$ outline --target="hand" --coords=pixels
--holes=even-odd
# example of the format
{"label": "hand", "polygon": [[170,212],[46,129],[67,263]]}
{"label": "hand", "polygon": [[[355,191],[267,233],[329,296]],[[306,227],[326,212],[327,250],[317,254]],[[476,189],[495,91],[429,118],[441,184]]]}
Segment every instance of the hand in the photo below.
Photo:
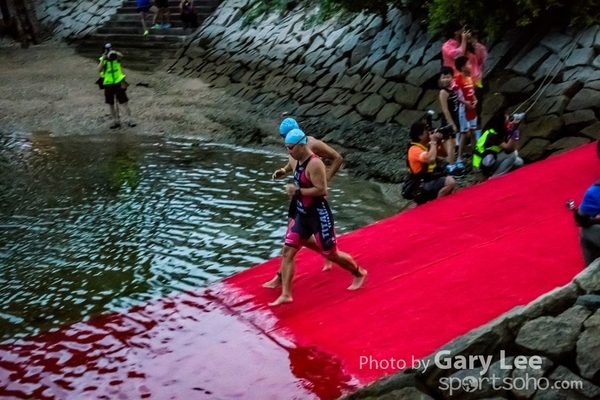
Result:
{"label": "hand", "polygon": [[281,169],[277,169],[272,175],[272,179],[277,179],[282,177],[286,175],[286,170],[283,168],[279,168]]}
{"label": "hand", "polygon": [[290,196],[294,196],[296,192],[297,188],[298,190],[299,188],[293,184],[289,184],[285,185],[285,192]]}
{"label": "hand", "polygon": [[453,123],[451,125],[454,133],[458,132],[458,130],[457,126]]}

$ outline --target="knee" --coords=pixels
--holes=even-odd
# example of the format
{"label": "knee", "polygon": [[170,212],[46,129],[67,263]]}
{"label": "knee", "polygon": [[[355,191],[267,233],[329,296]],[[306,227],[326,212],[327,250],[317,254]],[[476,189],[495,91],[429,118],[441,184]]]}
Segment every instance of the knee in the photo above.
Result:
{"label": "knee", "polygon": [[445,179],[445,184],[444,186],[450,189],[454,189],[456,182],[455,184],[455,179],[451,176],[447,176]]}
{"label": "knee", "polygon": [[290,260],[294,258],[298,250],[296,248],[286,245],[283,246],[282,254],[282,258],[288,260]]}
{"label": "knee", "polygon": [[520,157],[517,156],[514,164],[515,167],[522,167],[524,164],[524,160]]}

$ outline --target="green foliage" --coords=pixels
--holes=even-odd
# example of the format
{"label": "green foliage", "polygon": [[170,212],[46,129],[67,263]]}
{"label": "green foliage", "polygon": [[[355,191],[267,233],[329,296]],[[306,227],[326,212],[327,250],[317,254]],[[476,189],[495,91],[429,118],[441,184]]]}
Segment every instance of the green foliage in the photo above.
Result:
{"label": "green foliage", "polygon": [[251,22],[263,14],[276,11],[283,12],[293,10],[299,3],[314,5],[317,11],[307,23],[321,23],[342,12],[368,12],[385,13],[390,2],[409,10],[417,20],[422,18],[433,34],[445,36],[447,27],[453,21],[458,22],[479,35],[487,37],[492,40],[501,36],[503,32],[511,28],[530,25],[547,21],[551,23],[567,23],[571,26],[579,29],[598,22],[600,11],[600,0],[442,0],[275,0],[253,0],[250,10],[245,14],[245,23]]}
{"label": "green foliage", "polygon": [[298,0],[252,0],[249,11],[246,12],[244,16],[244,24],[249,24],[256,20],[259,17],[270,12],[277,11],[281,13],[294,8],[298,4]]}
{"label": "green foliage", "polygon": [[503,34],[507,29],[525,26],[546,21],[566,23],[577,28],[588,26],[597,21],[597,17],[600,10],[600,0],[581,0],[566,2],[555,0],[498,0],[492,1],[470,0],[429,0],[424,3],[419,0],[405,0],[405,5],[414,10],[419,10],[427,15],[427,23],[431,32],[435,34],[446,35],[445,31],[450,22],[455,21],[466,26],[471,30],[493,40]]}
{"label": "green foliage", "polygon": [[309,4],[315,6],[317,12],[311,16],[307,22],[308,24],[321,23],[342,12],[360,12],[362,11],[383,13],[387,8],[387,3],[393,0],[295,0],[253,0],[251,4],[250,9],[244,16],[244,22],[247,24],[251,23],[264,14],[271,12],[278,12],[282,13],[291,10],[300,3]]}

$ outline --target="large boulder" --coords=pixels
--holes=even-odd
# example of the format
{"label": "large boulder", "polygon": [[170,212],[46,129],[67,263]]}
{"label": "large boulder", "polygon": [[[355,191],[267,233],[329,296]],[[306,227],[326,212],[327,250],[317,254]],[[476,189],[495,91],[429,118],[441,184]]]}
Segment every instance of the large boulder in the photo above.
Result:
{"label": "large boulder", "polygon": [[571,100],[568,105],[566,109],[568,111],[574,111],[583,109],[587,109],[596,108],[600,107],[600,91],[584,88],[579,91]]}

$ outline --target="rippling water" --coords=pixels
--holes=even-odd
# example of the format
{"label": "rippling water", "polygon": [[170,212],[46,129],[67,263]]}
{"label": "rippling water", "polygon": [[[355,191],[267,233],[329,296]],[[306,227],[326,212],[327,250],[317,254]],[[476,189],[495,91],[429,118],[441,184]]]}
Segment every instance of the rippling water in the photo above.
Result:
{"label": "rippling water", "polygon": [[[112,134],[100,137],[55,137],[42,133],[0,135],[0,341],[32,334],[109,311],[131,306],[168,293],[196,288],[243,270],[279,254],[285,229],[289,200],[283,192],[284,181],[271,181],[270,174],[285,162],[285,155],[228,146],[200,143],[196,140]],[[329,199],[336,219],[338,233],[343,233],[392,215],[398,208],[385,202],[377,185],[352,179],[342,174],[334,179]]]}

